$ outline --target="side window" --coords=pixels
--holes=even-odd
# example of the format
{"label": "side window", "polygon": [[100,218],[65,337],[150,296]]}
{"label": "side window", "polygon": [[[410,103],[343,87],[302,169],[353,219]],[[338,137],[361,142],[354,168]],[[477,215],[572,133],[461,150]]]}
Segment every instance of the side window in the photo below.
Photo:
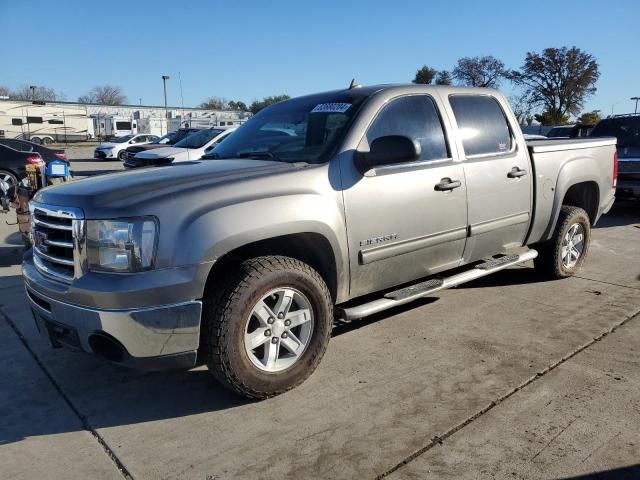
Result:
{"label": "side window", "polygon": [[377,138],[389,135],[402,135],[415,139],[421,144],[422,152],[420,160],[433,160],[449,158],[449,156],[443,129],[435,104],[429,95],[412,95],[398,98],[392,101],[381,110],[365,135],[369,144]]}
{"label": "side window", "polygon": [[504,112],[495,98],[489,96],[471,95],[453,95],[448,97],[455,116],[466,156],[489,154],[503,154],[509,152],[512,146],[512,138]]}

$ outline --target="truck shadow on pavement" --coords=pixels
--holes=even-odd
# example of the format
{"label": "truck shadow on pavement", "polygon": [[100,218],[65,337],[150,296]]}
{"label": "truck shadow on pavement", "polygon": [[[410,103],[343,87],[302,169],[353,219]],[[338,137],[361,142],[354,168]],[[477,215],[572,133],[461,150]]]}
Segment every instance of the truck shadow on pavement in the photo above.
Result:
{"label": "truck shadow on pavement", "polygon": [[6,267],[18,265],[22,264],[22,259],[24,252],[24,247],[20,246],[4,246],[0,248],[0,267]]}
{"label": "truck shadow on pavement", "polygon": [[563,477],[559,480],[623,480],[640,479],[640,464],[637,464],[624,467],[585,474],[583,475],[568,477]]}
{"label": "truck shadow on pavement", "polygon": [[606,228],[631,225],[632,224],[636,224],[640,225],[640,201],[624,200],[617,200],[608,214],[602,216],[595,228]]}
{"label": "truck shadow on pavement", "polygon": [[[52,348],[39,336],[31,319],[24,299],[19,300],[25,304],[18,316],[13,313],[10,317],[36,361],[37,367],[33,363],[33,359],[25,355],[20,356],[24,365],[13,365],[18,369],[27,372],[35,367],[41,370],[50,378],[39,376],[43,385],[37,389],[52,390],[43,383],[52,383],[56,390],[52,395],[60,394],[73,409],[68,412],[73,419],[73,410],[86,419],[86,428],[97,430],[110,427],[166,420],[206,413],[212,414],[248,406],[268,413],[278,398],[260,402],[245,399],[226,389],[216,382],[204,365],[188,371],[148,372],[129,370],[84,353]],[[62,422],[50,413],[39,414],[41,401],[29,398],[28,390],[32,390],[35,374],[31,373],[15,379],[8,405],[0,405],[0,411],[6,408],[14,413],[0,420],[0,445],[20,441],[29,437],[55,434],[84,429],[77,421]],[[435,295],[362,319],[348,322],[336,320],[332,336],[336,337],[435,302],[440,298]],[[542,281],[532,268],[513,268],[473,282],[458,288],[482,288]],[[38,421],[28,420],[18,411],[34,409],[27,417],[42,417]],[[21,276],[12,276],[12,280],[20,283]]]}

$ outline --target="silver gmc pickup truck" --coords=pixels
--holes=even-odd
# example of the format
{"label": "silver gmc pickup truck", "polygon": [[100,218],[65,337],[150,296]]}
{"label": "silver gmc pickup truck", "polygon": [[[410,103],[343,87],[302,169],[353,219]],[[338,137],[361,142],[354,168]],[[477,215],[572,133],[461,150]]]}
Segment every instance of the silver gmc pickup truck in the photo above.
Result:
{"label": "silver gmc pickup truck", "polygon": [[72,347],[126,366],[156,369],[206,365],[222,384],[249,398],[266,398],[297,386],[313,372],[326,350],[334,320],[365,317],[529,260],[549,278],[571,277],[582,265],[588,252],[592,225],[613,205],[615,186],[615,138],[526,141],[506,100],[495,89],[387,85],[346,89],[292,99],[264,109],[217,146],[207,159],[96,177],[40,190],[31,204],[34,247],[25,254],[23,268],[27,296],[39,329],[54,345]]}

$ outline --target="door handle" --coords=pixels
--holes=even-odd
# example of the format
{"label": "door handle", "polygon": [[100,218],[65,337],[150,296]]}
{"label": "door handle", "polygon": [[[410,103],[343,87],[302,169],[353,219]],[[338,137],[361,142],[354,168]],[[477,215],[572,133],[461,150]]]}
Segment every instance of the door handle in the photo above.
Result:
{"label": "door handle", "polygon": [[511,169],[507,175],[508,178],[518,178],[523,176],[527,174],[527,170],[525,169],[520,169],[520,168],[516,166]]}
{"label": "door handle", "polygon": [[461,187],[461,181],[457,180],[453,180],[450,178],[444,178],[434,187],[436,191],[450,191],[457,188]]}

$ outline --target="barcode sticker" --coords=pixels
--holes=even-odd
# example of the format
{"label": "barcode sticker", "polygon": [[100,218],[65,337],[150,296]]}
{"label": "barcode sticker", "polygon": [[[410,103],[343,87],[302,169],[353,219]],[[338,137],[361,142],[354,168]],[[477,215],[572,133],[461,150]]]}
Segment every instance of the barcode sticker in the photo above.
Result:
{"label": "barcode sticker", "polygon": [[348,103],[327,103],[323,104],[318,104],[310,113],[344,113],[350,108],[352,104]]}

